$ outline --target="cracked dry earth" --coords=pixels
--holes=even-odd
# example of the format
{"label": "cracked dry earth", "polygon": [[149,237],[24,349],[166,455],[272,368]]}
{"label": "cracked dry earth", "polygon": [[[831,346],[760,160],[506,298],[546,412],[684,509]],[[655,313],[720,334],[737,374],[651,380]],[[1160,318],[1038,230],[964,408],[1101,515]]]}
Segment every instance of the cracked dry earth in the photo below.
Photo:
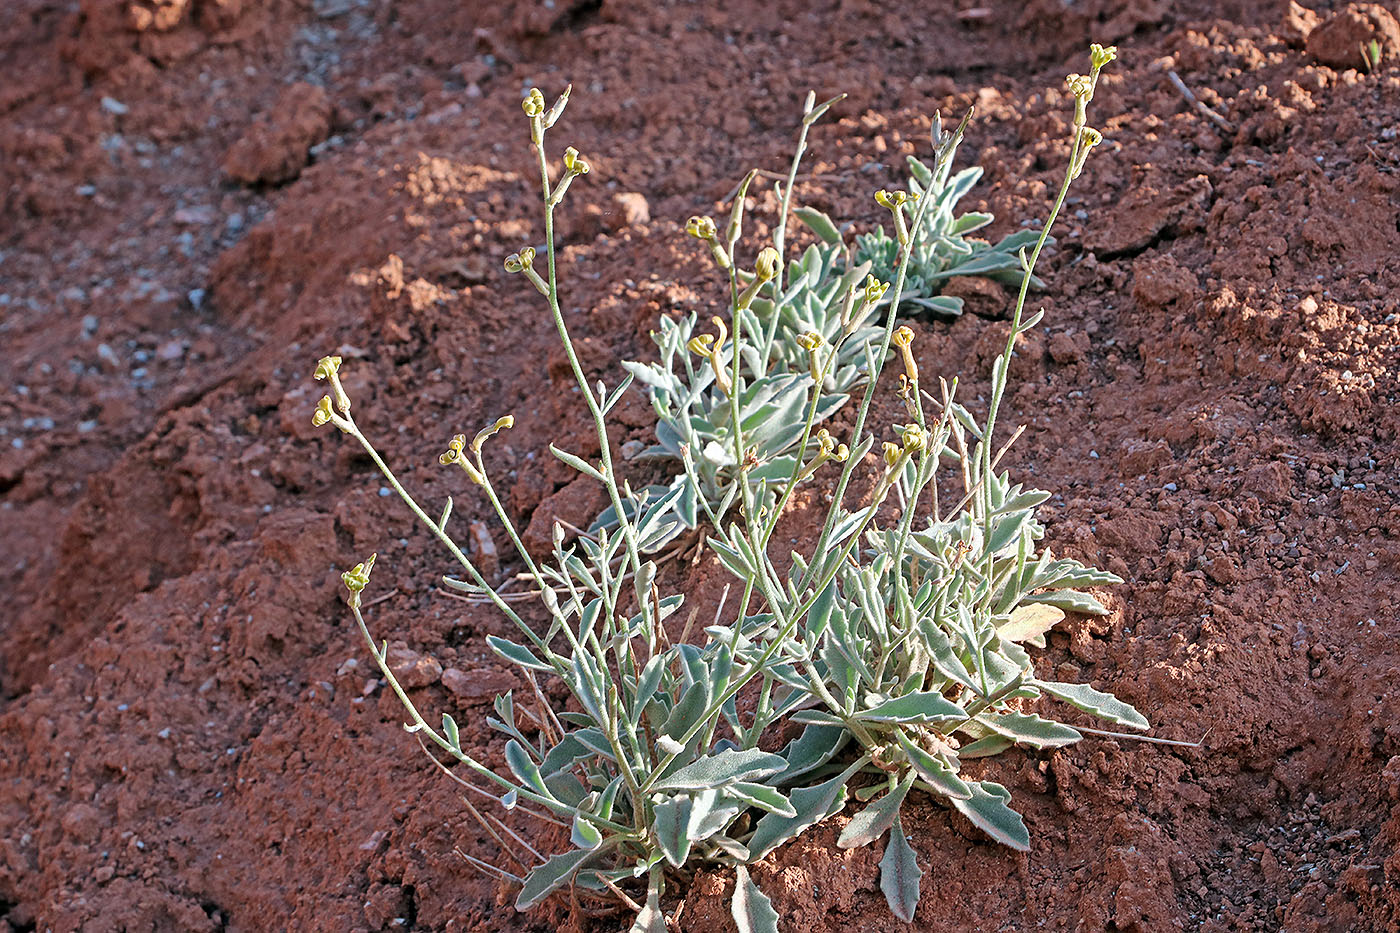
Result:
{"label": "cracked dry earth", "polygon": [[[616,359],[646,356],[656,316],[709,308],[719,293],[713,271],[679,232],[687,214],[712,211],[746,169],[784,166],[805,92],[850,95],[815,132],[798,199],[864,226],[880,220],[870,192],[903,182],[903,156],[925,144],[930,113],[978,109],[961,157],[987,173],[964,204],[996,213],[995,238],[1044,213],[1064,159],[1069,102],[1060,88],[1092,39],[1123,50],[1093,105],[1110,143],[1095,152],[1046,267],[1044,328],[1019,348],[1005,416],[1028,430],[1007,461],[1019,478],[1057,493],[1046,509],[1049,545],[1120,573],[1107,619],[1075,619],[1051,637],[1044,665],[1133,701],[1167,739],[1204,740],[1199,750],[1095,739],[1052,753],[1011,752],[984,764],[1024,810],[1035,845],[1026,856],[997,847],[935,805],[915,803],[906,827],[926,873],[916,928],[941,931],[1400,931],[1400,476],[1398,472],[1400,70],[1388,59],[1369,72],[1350,50],[1396,37],[1395,5],[1221,0],[752,4],[311,0],[8,0],[0,59],[0,569],[0,930],[619,930],[624,916],[557,902],[526,916],[452,851],[496,851],[401,730],[398,706],[369,671],[339,594],[337,571],[379,550],[372,626],[393,644],[421,706],[477,723],[496,693],[518,685],[483,645],[503,620],[434,590],[445,561],[346,444],[310,428],[315,358],[341,352],[360,419],[432,502],[455,490],[463,528],[486,509],[432,466],[446,436],[514,411],[518,424],[498,450],[513,512],[539,538],[556,516],[584,522],[599,504],[544,448],[596,453],[547,321],[498,260],[539,233],[519,103],[523,89],[577,87],[562,132],[594,162],[564,210],[566,310],[592,374],[613,377]],[[790,932],[895,928],[878,888],[877,851],[836,849],[842,815],[755,868]],[[915,323],[921,367],[982,394],[1011,298],[998,287],[959,282],[974,314]],[[728,873],[698,873],[680,893],[685,930],[729,930]],[[724,573],[709,560],[670,566],[671,581],[712,606]],[[648,407],[639,396],[621,406],[614,442],[647,437]],[[498,763],[495,739],[464,727],[463,741]],[[775,218],[767,193],[751,204],[757,233]]]}

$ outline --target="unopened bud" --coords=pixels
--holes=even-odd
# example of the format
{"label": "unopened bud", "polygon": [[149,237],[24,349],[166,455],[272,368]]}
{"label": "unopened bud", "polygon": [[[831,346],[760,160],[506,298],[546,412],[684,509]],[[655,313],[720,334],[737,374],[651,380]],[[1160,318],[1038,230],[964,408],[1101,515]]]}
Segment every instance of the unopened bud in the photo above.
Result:
{"label": "unopened bud", "polygon": [[775,248],[767,247],[759,252],[755,264],[755,273],[759,281],[766,282],[776,277],[780,268],[781,256]]}
{"label": "unopened bud", "polygon": [[590,166],[588,162],[580,157],[577,149],[573,147],[568,147],[565,151],[563,157],[563,162],[568,173],[572,175],[582,175],[587,174],[590,170]]}
{"label": "unopened bud", "polygon": [[882,458],[886,465],[893,468],[899,461],[903,454],[903,450],[900,445],[890,442],[885,442],[882,446]]}
{"label": "unopened bud", "polygon": [[905,452],[913,453],[923,448],[925,441],[925,434],[919,426],[911,424],[906,426],[901,434],[901,441]]}
{"label": "unopened bud", "polygon": [[331,420],[333,414],[331,404],[331,400],[329,396],[324,396],[318,403],[312,419],[313,426],[318,427],[322,426]]}
{"label": "unopened bud", "polygon": [[545,109],[545,102],[542,92],[537,88],[531,88],[527,96],[522,102],[522,108],[527,116],[532,118],[542,115]]}
{"label": "unopened bud", "polygon": [[360,602],[360,594],[368,584],[377,553],[372,555],[369,559],[356,565],[352,569],[341,574],[342,581],[350,592],[350,602],[352,606],[358,607]]}
{"label": "unopened bud", "polygon": [[906,325],[902,325],[896,330],[891,339],[893,344],[899,348],[906,348],[910,346],[914,338],[914,333],[911,328]]}

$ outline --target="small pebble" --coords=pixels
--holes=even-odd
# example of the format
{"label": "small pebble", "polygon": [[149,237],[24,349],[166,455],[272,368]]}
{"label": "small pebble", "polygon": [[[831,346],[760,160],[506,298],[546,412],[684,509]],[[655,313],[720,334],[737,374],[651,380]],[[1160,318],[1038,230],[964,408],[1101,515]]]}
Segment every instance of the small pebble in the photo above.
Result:
{"label": "small pebble", "polygon": [[119,116],[126,115],[129,111],[129,107],[117,100],[108,96],[104,96],[101,100],[101,106],[103,110],[114,115]]}
{"label": "small pebble", "polygon": [[1168,483],[1163,487],[1165,491],[1172,492],[1176,492],[1178,489],[1178,485],[1175,483]]}

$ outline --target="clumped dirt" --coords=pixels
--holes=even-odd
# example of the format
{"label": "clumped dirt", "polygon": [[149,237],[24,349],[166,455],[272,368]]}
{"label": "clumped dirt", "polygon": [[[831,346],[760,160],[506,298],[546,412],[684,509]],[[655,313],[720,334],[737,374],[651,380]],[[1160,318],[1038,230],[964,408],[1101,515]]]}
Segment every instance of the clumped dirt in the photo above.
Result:
{"label": "clumped dirt", "polygon": [[[430,502],[456,491],[461,529],[487,509],[433,462],[447,437],[514,411],[518,423],[494,450],[516,516],[543,537],[554,515],[583,520],[597,504],[545,451],[549,440],[587,456],[593,442],[539,303],[500,271],[499,257],[540,235],[519,98],[528,86],[577,88],[561,131],[595,167],[570,193],[564,222],[567,313],[591,373],[615,379],[614,360],[645,355],[656,316],[714,305],[718,282],[679,225],[723,197],[745,169],[783,167],[803,95],[851,94],[815,132],[800,199],[863,225],[880,220],[869,192],[902,181],[903,154],[922,151],[931,111],[979,113],[962,155],[987,171],[970,200],[996,213],[996,237],[1043,213],[1065,156],[1068,100],[1060,85],[1091,39],[1123,48],[1093,107],[1110,143],[1094,153],[1046,268],[1045,327],[1020,349],[1006,421],[1029,426],[1009,462],[1020,477],[1056,492],[1047,513],[1051,546],[1122,574],[1108,619],[1077,619],[1052,638],[1046,668],[1118,692],[1189,749],[1094,739],[1052,754],[1011,753],[985,763],[1025,810],[1035,846],[1027,856],[996,847],[939,807],[916,803],[908,832],[927,874],[916,926],[927,930],[1400,931],[1400,477],[1398,470],[1400,77],[1391,43],[1374,74],[1361,67],[1365,29],[1395,30],[1394,4],[1083,2],[666,4],[204,0],[193,2],[11,0],[0,58],[0,568],[0,930],[618,929],[621,914],[587,915],[561,903],[523,917],[452,851],[496,851],[399,727],[400,711],[369,670],[340,599],[336,570],[379,550],[371,622],[414,676],[420,705],[477,723],[495,693],[517,685],[483,647],[502,620],[434,591],[446,560],[382,490],[370,464],[339,439],[310,428],[315,358],[341,352],[360,419]],[[836,850],[839,817],[755,869],[792,932],[889,928],[873,850]],[[968,398],[982,393],[1009,296],[965,284],[974,315],[917,325],[924,372],[962,375]],[[700,873],[683,893],[685,930],[730,930],[725,873]],[[724,572],[708,561],[670,570],[672,582],[712,605]],[[648,409],[639,398],[621,407],[615,442],[645,435]],[[767,192],[753,199],[758,233],[775,207]],[[472,740],[489,761],[500,751],[483,729]],[[1185,101],[1171,71],[1218,120]]]}

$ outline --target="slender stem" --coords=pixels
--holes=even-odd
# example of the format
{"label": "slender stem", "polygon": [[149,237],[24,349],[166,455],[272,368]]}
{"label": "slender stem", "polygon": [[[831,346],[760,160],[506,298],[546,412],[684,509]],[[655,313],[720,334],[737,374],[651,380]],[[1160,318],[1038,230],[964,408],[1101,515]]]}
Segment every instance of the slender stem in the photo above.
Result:
{"label": "slender stem", "polygon": [[519,785],[503,777],[468,755],[427,724],[395,677],[386,660],[380,653],[357,605],[352,602],[351,609],[361,633],[375,658],[381,672],[413,721],[412,732],[425,732],[440,747],[481,776],[509,790],[515,791],[520,798],[539,804],[556,813],[572,817],[578,816],[597,826],[609,829],[629,840],[640,838],[636,831],[628,827],[578,809]]}
{"label": "slender stem", "polygon": [[[552,203],[547,158],[541,130],[536,148],[541,176],[541,183],[546,205],[544,217],[547,257],[548,304],[569,364],[594,424],[600,446],[600,458],[607,491],[619,523],[634,572],[640,572],[642,561],[634,526],[626,517],[617,483],[604,416],[580,364],[559,304],[557,280],[557,250],[554,234],[554,207]],[[645,618],[650,619],[650,609],[644,604],[641,608]]]}

